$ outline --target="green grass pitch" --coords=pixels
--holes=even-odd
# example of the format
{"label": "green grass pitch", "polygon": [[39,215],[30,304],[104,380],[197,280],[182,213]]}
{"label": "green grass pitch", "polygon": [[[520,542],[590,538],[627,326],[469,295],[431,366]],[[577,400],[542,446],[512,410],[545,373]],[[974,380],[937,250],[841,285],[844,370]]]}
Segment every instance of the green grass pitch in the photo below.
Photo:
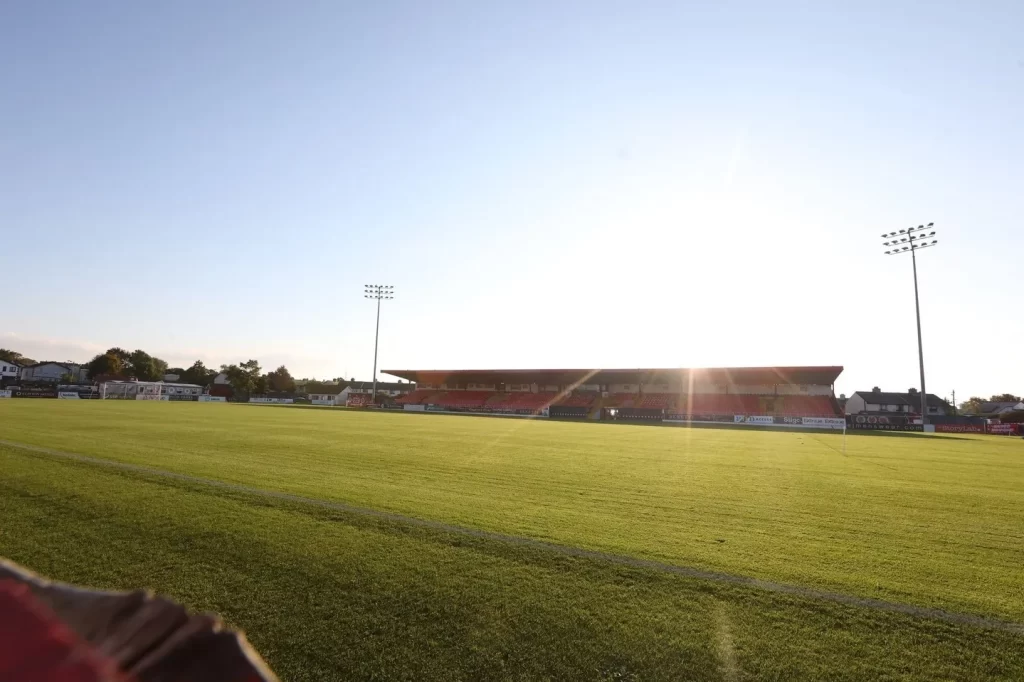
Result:
{"label": "green grass pitch", "polygon": [[[217,610],[248,636],[285,680],[384,679],[725,679],[1024,679],[1024,631],[998,630],[706,580],[408,523],[138,471],[100,466],[0,444],[0,553],[50,577],[106,588],[150,587],[198,609]],[[842,594],[1024,623],[1024,445],[1019,439],[978,436],[849,435],[845,455],[837,434],[697,429],[205,404],[0,400],[0,440],[45,448],[507,535]]]}

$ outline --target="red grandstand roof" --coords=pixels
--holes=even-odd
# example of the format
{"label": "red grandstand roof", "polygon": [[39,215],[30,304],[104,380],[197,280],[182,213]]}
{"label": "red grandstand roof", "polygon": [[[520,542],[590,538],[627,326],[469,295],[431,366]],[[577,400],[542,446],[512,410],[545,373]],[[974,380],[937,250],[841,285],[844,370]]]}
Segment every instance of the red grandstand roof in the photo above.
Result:
{"label": "red grandstand roof", "polygon": [[386,373],[417,383],[437,384],[448,383],[479,383],[488,384],[525,382],[564,385],[579,383],[653,383],[683,381],[688,382],[690,378],[744,385],[771,384],[803,384],[832,385],[843,369],[840,365],[820,367],[759,367],[713,368],[581,369],[503,369],[453,370],[382,370]]}

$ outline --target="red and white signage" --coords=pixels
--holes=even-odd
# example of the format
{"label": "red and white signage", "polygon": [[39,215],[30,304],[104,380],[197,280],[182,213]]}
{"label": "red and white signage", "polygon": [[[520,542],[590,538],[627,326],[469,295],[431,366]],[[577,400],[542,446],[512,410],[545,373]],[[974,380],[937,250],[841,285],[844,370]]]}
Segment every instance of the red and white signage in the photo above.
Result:
{"label": "red and white signage", "polygon": [[984,433],[985,429],[984,425],[978,424],[937,424],[935,427],[935,431],[941,433]]}

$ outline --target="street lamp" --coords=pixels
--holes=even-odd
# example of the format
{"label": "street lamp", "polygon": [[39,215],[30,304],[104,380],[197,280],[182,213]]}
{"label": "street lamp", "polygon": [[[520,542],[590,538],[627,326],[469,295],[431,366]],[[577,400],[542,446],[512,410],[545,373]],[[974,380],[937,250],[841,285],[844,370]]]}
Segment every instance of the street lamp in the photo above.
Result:
{"label": "street lamp", "polygon": [[390,285],[375,285],[364,285],[364,298],[376,300],[377,306],[375,341],[373,372],[372,402],[376,405],[376,391],[377,379],[376,372],[379,332],[380,304],[381,300],[390,300],[394,298],[394,287]]}
{"label": "street lamp", "polygon": [[918,346],[921,389],[921,403],[922,425],[927,423],[927,394],[925,384],[925,377],[918,286],[916,263],[916,251],[936,245],[938,240],[934,238],[937,233],[933,230],[934,222],[901,230],[882,235],[883,245],[890,249],[885,251],[885,255],[896,255],[909,252],[912,258]]}

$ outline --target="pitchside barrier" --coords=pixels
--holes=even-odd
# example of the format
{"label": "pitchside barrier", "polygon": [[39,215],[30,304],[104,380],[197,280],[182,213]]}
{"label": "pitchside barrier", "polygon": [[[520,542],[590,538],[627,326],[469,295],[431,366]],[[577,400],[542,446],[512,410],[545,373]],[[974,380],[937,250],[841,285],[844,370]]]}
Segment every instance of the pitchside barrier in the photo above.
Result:
{"label": "pitchside barrier", "polygon": [[531,417],[539,417],[546,418],[550,416],[550,408],[544,408],[537,410],[529,410],[525,409],[519,410],[495,409],[490,410],[477,408],[454,408],[437,405],[404,405],[403,410],[408,411],[423,411],[433,413],[489,416],[530,418]]}
{"label": "pitchside barrier", "polygon": [[667,423],[698,424],[718,424],[731,423],[735,425],[783,428],[805,428],[842,431],[846,429],[847,423],[844,418],[836,417],[804,417],[760,415],[698,415],[668,414],[663,421]]}
{"label": "pitchside barrier", "polygon": [[934,427],[935,432],[942,433],[977,433],[981,434],[986,432],[986,424],[935,424]]}
{"label": "pitchside barrier", "polygon": [[848,418],[850,428],[857,430],[896,431],[922,432],[925,430],[922,424],[907,416],[894,415],[890,416],[884,415],[852,415]]}

